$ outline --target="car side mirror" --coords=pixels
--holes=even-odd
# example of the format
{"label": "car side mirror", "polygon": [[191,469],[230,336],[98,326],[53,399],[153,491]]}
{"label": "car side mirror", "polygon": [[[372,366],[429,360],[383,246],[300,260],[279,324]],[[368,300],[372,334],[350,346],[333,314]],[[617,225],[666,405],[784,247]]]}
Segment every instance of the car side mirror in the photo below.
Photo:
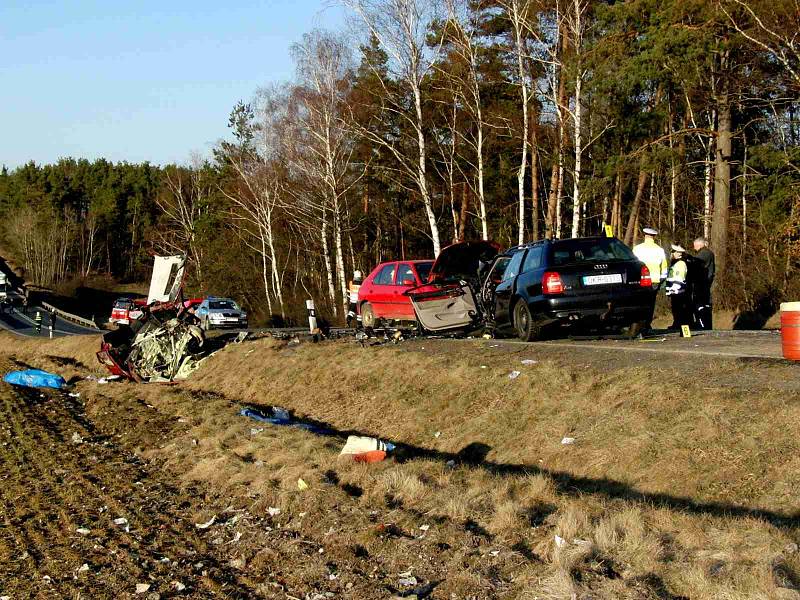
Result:
{"label": "car side mirror", "polygon": [[416,284],[416,281],[411,277],[407,277],[402,280],[402,285],[407,286],[412,286]]}

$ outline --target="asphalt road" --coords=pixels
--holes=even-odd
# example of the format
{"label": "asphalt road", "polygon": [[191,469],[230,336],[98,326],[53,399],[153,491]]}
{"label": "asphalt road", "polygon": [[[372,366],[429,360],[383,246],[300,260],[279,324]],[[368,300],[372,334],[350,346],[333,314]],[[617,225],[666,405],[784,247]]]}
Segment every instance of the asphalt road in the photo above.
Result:
{"label": "asphalt road", "polygon": [[[33,337],[49,337],[49,331],[50,319],[48,311],[39,306],[28,307],[27,313],[23,313],[20,308],[5,308],[0,314],[0,329],[6,330],[18,335]],[[81,326],[57,317],[54,333],[54,337],[59,337],[67,335],[96,334],[99,330]],[[37,332],[35,325],[34,316],[38,310],[42,315],[42,325],[41,332]]]}

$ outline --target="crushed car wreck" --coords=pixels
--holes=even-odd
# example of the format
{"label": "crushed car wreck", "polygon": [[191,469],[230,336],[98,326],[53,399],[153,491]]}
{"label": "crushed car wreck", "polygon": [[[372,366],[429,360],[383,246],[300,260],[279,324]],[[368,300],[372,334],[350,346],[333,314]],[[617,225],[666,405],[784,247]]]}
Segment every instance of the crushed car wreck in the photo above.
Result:
{"label": "crushed car wreck", "polygon": [[185,302],[180,298],[185,267],[185,257],[181,256],[155,257],[154,266],[147,306],[142,309],[142,317],[104,335],[97,356],[100,363],[106,366],[111,373],[139,382],[166,382],[184,379],[196,369],[205,355],[204,348],[205,340],[192,309],[192,301]]}
{"label": "crushed car wreck", "polygon": [[655,295],[647,267],[637,260],[629,248],[615,238],[590,237],[559,240],[544,240],[514,247],[500,254],[497,244],[487,241],[457,243],[443,249],[432,268],[428,282],[405,292],[410,298],[421,329],[430,332],[468,331],[485,327],[490,333],[510,331],[526,342],[538,339],[547,333],[562,329],[594,331],[612,331],[635,335],[645,328],[650,318]]}

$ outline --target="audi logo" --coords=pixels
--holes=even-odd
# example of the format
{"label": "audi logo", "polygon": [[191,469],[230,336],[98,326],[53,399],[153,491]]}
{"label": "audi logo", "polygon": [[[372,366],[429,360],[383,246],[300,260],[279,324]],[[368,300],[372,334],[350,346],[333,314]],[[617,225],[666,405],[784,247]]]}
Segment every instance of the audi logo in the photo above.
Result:
{"label": "audi logo", "polygon": [[608,268],[608,264],[597,264],[593,266],[595,270],[603,270]]}

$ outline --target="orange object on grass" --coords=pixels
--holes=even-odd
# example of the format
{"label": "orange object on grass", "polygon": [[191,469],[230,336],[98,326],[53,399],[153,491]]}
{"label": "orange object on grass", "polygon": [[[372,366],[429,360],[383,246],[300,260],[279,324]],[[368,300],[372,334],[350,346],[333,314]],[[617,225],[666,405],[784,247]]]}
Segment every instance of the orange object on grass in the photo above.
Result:
{"label": "orange object on grass", "polygon": [[381,450],[376,450],[363,453],[357,454],[352,455],[355,462],[368,463],[373,463],[383,461],[386,457],[386,452]]}

